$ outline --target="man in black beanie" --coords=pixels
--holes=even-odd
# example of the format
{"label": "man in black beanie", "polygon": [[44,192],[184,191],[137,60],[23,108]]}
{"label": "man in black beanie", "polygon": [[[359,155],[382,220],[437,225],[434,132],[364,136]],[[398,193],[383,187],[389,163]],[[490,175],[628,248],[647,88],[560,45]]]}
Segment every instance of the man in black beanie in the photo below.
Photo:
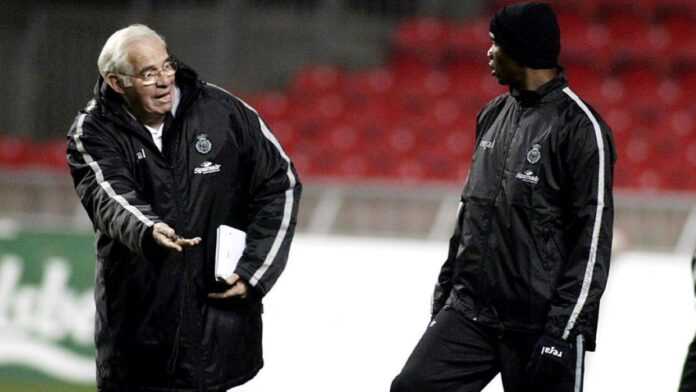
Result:
{"label": "man in black beanie", "polygon": [[594,351],[600,298],[604,290],[609,270],[613,220],[612,176],[616,157],[610,129],[595,111],[571,90],[559,65],[560,33],[554,12],[548,4],[524,3],[505,7],[494,16],[490,25],[491,46],[487,53],[492,75],[509,88],[509,92],[492,100],[477,116],[476,149],[457,215],[456,227],[450,242],[449,253],[439,275],[433,299],[432,320],[401,372],[392,383],[391,392],[480,392],[499,372],[506,392],[582,392],[585,351]]}

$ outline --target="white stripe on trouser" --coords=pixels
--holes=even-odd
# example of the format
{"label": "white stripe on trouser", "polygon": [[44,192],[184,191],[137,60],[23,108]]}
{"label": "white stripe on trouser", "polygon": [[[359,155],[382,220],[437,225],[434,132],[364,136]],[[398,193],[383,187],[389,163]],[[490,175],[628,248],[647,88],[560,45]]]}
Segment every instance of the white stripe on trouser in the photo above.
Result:
{"label": "white stripe on trouser", "polygon": [[584,353],[583,340],[583,336],[579,334],[576,339],[576,362],[575,379],[575,383],[574,392],[582,392],[583,372]]}
{"label": "white stripe on trouser", "polygon": [[259,281],[274,261],[287,233],[294,203],[294,189],[296,185],[296,179],[292,171],[289,157],[287,156],[282,147],[260,116],[256,110],[244,101],[222,88],[211,83],[206,83],[211,87],[218,89],[238,100],[248,109],[257,115],[259,122],[260,128],[264,137],[270,141],[278,151],[281,156],[287,163],[287,170],[286,174],[289,182],[289,187],[285,194],[285,200],[282,220],[276,236],[268,253],[262,264],[252,276],[249,282],[252,286],[256,286]]}
{"label": "white stripe on trouser", "polygon": [[571,313],[563,334],[563,340],[568,337],[580,314],[588,297],[593,277],[594,267],[596,260],[598,243],[601,227],[602,217],[604,206],[605,167],[604,146],[603,138],[600,127],[596,119],[590,110],[570,88],[566,87],[562,91],[571,98],[583,111],[587,115],[593,126],[598,152],[598,178],[597,203],[589,253],[583,281],[577,302]]}

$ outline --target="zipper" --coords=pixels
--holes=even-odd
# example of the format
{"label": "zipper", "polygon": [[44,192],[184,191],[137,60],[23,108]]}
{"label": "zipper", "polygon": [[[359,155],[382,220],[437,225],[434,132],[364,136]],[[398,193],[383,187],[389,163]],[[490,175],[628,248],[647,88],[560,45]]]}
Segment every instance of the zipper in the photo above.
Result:
{"label": "zipper", "polygon": [[[183,227],[181,220],[183,215],[181,193],[178,189],[179,183],[177,180],[176,163],[169,160],[173,157],[172,150],[172,133],[175,118],[171,120],[167,134],[163,134],[162,145],[162,153],[165,158],[169,170],[175,210],[174,228],[178,232],[180,236],[187,237],[188,232],[179,232],[178,228]],[[184,329],[183,333],[187,333],[184,328],[185,324],[184,319],[186,314],[187,300],[189,293],[189,265],[186,261],[187,250],[184,248],[180,254],[181,262],[183,270],[183,284],[180,298],[179,307],[178,324],[173,343],[172,353],[170,357],[169,368],[171,375],[174,376],[178,359],[178,354],[180,350],[182,329]],[[163,128],[163,132],[168,130]]]}
{"label": "zipper", "polygon": [[[485,221],[481,222],[484,229],[489,232],[491,228],[492,215],[494,214],[495,204],[502,190],[503,184],[505,177],[511,146],[514,138],[519,128],[519,125],[522,114],[522,109],[518,107],[515,116],[513,131],[509,133],[509,137],[503,138],[505,150],[503,157],[503,162],[499,178],[498,188],[495,194],[487,215]],[[483,265],[485,259],[490,260],[490,247],[488,241],[485,242],[485,252],[482,256],[481,261],[481,265],[479,271],[479,282],[481,282],[483,294],[485,294],[481,297],[487,298],[487,306],[492,307],[490,303],[490,297],[488,294],[490,291],[490,286],[485,278]],[[479,306],[473,305],[476,307],[474,321],[477,321],[480,317],[482,310]],[[494,313],[498,314],[493,310]]]}
{"label": "zipper", "polygon": [[504,155],[503,164],[499,181],[498,188],[495,194],[493,201],[494,205],[497,199],[502,191],[503,183],[508,165],[508,161],[511,148],[512,142],[515,136],[519,129],[519,124],[523,113],[523,108],[519,107],[518,106],[517,110],[515,122],[514,126],[514,130],[510,133],[509,140],[506,140],[505,147],[506,147]]}

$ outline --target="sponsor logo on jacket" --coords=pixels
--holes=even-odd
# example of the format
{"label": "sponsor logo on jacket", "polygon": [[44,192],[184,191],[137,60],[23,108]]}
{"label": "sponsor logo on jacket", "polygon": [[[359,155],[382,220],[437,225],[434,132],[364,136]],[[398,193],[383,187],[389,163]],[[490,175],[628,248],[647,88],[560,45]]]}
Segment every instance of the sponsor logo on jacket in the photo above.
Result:
{"label": "sponsor logo on jacket", "polygon": [[495,145],[495,140],[491,141],[486,140],[482,140],[480,143],[480,147],[485,150],[488,149],[493,149]]}
{"label": "sponsor logo on jacket", "polygon": [[194,174],[209,174],[213,173],[220,172],[221,168],[221,164],[213,164],[212,162],[208,161],[204,161],[204,162],[200,164],[200,166],[194,169]]}
{"label": "sponsor logo on jacket", "polygon": [[541,350],[541,354],[544,355],[550,355],[554,356],[558,358],[562,358],[564,353],[553,346],[542,346]]}
{"label": "sponsor logo on jacket", "polygon": [[539,180],[539,177],[534,175],[533,171],[529,170],[528,170],[523,173],[517,173],[515,177],[520,180],[529,183],[533,184],[537,184]]}

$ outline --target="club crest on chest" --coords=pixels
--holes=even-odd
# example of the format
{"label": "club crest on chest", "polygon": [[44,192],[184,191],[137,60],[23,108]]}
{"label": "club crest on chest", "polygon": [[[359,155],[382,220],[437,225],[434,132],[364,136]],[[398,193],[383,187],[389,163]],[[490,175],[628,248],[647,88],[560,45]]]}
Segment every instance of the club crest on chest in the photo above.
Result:
{"label": "club crest on chest", "polygon": [[538,144],[534,144],[530,150],[528,151],[526,156],[527,160],[530,164],[536,164],[541,158],[541,150],[540,152],[541,146]]}
{"label": "club crest on chest", "polygon": [[212,149],[212,143],[207,134],[202,133],[197,135],[194,144],[195,150],[199,153],[204,155],[209,153]]}

